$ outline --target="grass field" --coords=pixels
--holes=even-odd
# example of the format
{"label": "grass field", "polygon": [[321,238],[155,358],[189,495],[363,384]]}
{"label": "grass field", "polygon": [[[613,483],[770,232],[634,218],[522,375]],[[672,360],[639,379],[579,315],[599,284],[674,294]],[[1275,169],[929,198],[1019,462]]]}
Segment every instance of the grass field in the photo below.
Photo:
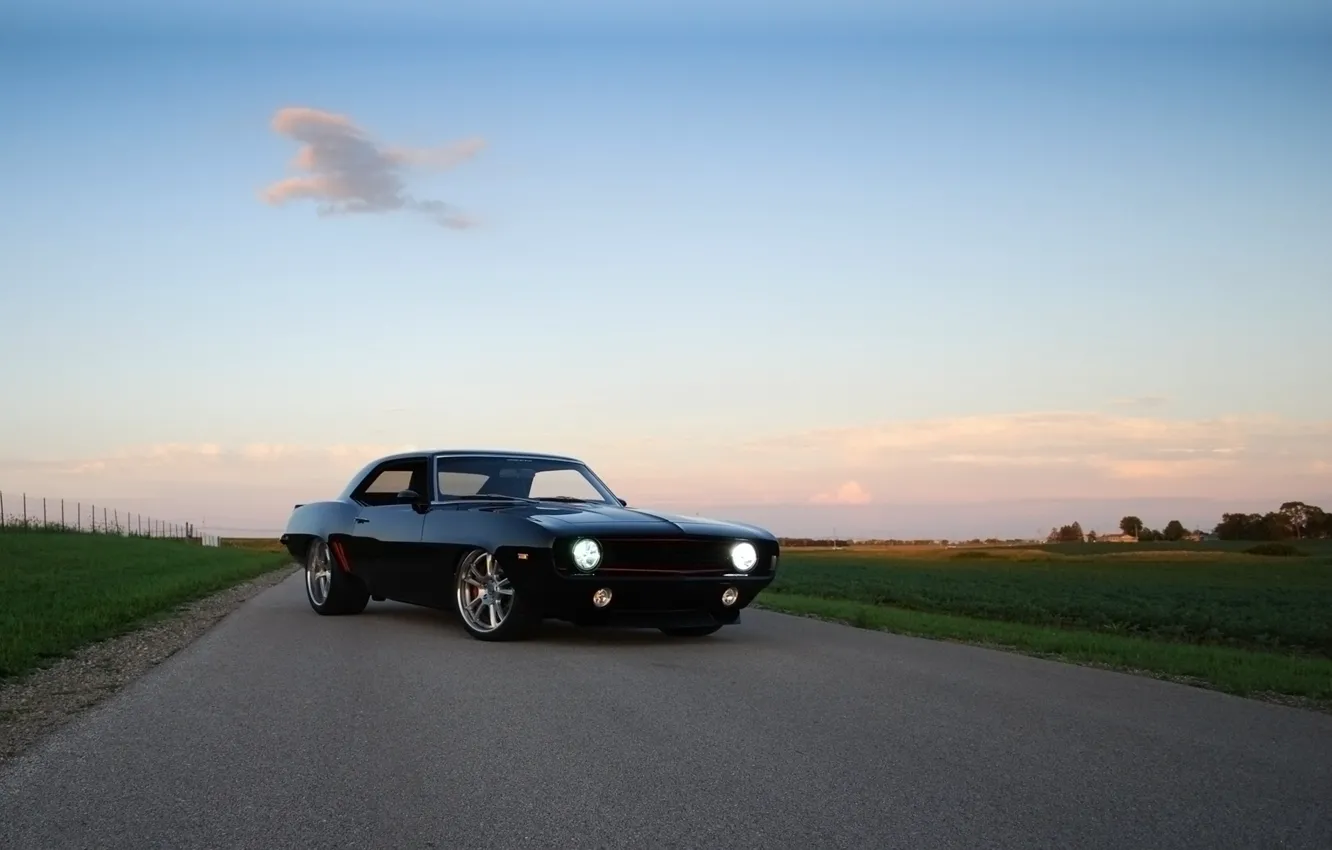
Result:
{"label": "grass field", "polygon": [[[1253,543],[1060,544],[955,548],[886,546],[874,549],[786,549],[778,578],[759,600],[759,606],[906,634],[982,644],[1083,663],[1167,677],[1243,695],[1298,697],[1332,709],[1332,541],[1297,541],[1298,557],[1246,555]],[[208,548],[179,541],[84,534],[0,531],[0,679],[19,675],[90,642],[122,633],[177,606],[291,563],[275,539],[224,539],[220,547]]]}
{"label": "grass field", "polygon": [[286,549],[277,538],[232,538],[224,537],[219,540],[221,548],[235,548],[253,552],[286,553]]}
{"label": "grass field", "polygon": [[1332,702],[1332,545],[1319,541],[1300,544],[1301,557],[1261,557],[1242,553],[1250,544],[1073,544],[965,549],[918,549],[910,552],[786,549],[778,578],[759,600],[763,607],[825,617],[902,633],[982,643],[1188,680],[1240,694],[1278,693]]}
{"label": "grass field", "polygon": [[93,641],[113,637],[186,603],[281,567],[291,559],[283,554],[237,548],[204,547],[178,540],[121,537],[112,535],[0,530],[0,679],[16,677]]}

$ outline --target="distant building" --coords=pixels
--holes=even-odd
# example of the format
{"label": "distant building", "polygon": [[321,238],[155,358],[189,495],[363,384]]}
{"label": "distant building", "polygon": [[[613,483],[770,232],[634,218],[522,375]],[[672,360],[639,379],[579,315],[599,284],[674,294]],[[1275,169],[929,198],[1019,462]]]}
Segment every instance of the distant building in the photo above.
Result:
{"label": "distant building", "polygon": [[1118,543],[1129,543],[1136,542],[1136,536],[1122,533],[1108,533],[1104,534],[1098,534],[1095,542]]}

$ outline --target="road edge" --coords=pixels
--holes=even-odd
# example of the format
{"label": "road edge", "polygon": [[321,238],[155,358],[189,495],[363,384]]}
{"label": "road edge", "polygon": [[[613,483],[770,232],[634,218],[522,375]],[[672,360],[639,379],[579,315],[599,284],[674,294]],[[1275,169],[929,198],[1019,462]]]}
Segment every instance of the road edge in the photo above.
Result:
{"label": "road edge", "polygon": [[750,607],[767,612],[845,626],[862,630],[975,647],[1035,658],[1059,663],[1165,681],[1225,695],[1233,698],[1332,715],[1332,700],[1326,701],[1298,695],[1271,691],[1234,692],[1204,678],[1174,674],[1156,669],[1115,664],[1097,660],[1073,657],[1010,643],[930,633],[923,631],[897,629],[885,624],[868,625],[830,614],[813,612],[794,605],[783,605],[781,601],[769,599],[767,604],[760,598],[751,603]]}
{"label": "road edge", "polygon": [[212,594],[184,604],[130,632],[81,647],[71,655],[0,686],[0,766],[10,762],[82,714],[104,701],[209,631],[217,623],[253,597],[289,578],[302,567],[292,562]]}

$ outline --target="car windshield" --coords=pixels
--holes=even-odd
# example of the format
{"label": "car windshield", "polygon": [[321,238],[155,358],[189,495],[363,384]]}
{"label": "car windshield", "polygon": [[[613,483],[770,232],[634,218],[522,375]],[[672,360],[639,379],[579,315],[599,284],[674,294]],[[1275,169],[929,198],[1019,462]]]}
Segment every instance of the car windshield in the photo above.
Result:
{"label": "car windshield", "polygon": [[614,498],[581,463],[572,461],[523,456],[489,455],[449,456],[436,456],[436,480],[440,500],[485,497],[513,498],[558,501],[584,501],[612,503]]}

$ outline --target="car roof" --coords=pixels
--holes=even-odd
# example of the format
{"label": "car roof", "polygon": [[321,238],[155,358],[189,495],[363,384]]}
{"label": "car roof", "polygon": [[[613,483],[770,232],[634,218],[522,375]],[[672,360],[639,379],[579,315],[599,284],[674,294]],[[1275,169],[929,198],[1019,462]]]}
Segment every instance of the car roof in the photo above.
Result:
{"label": "car roof", "polygon": [[421,449],[382,456],[374,461],[375,465],[386,461],[423,456],[445,455],[460,456],[502,456],[531,458],[566,461],[584,463],[581,459],[571,456],[519,450],[436,448],[434,449]]}
{"label": "car roof", "polygon": [[586,462],[571,456],[522,451],[511,451],[492,449],[462,449],[438,448],[399,452],[378,457],[368,462],[348,480],[339,497],[345,499],[361,484],[372,470],[383,463],[425,456],[445,455],[462,457],[471,456],[475,457],[482,456],[515,457],[560,461],[576,463],[586,467]]}

